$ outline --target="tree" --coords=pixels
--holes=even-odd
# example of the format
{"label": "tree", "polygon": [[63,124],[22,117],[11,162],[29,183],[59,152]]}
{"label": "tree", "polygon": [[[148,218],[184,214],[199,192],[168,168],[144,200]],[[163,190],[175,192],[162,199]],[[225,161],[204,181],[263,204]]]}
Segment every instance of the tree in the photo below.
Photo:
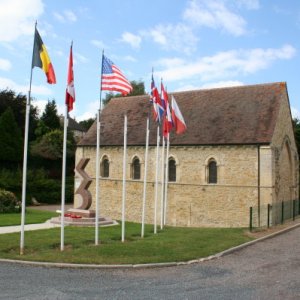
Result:
{"label": "tree", "polygon": [[298,118],[294,118],[296,119],[293,119],[293,123],[294,131],[295,138],[298,152],[299,157],[300,155],[300,120]]}
{"label": "tree", "polygon": [[[25,121],[26,103],[27,99],[25,95],[20,94],[16,95],[14,91],[8,89],[0,91],[0,115],[5,112],[8,107],[11,107],[15,117],[15,121],[17,122],[18,126],[21,130],[23,137],[25,130]],[[30,141],[34,140],[35,136],[34,132],[37,125],[38,117],[38,113],[37,108],[31,105],[30,110],[30,117],[29,124],[30,122],[28,137]]]}
{"label": "tree", "polygon": [[14,166],[22,161],[22,138],[21,131],[16,121],[12,108],[8,107],[5,112],[2,113],[0,117],[0,158],[1,164],[10,167]]}
{"label": "tree", "polygon": [[[31,149],[31,154],[34,156],[38,156],[45,159],[54,161],[62,159],[63,151],[63,130],[55,129],[43,135],[40,140],[32,144]],[[74,158],[75,154],[75,150],[76,144],[72,133],[68,133],[67,144],[67,157]]]}
{"label": "tree", "polygon": [[84,127],[87,131],[95,121],[95,118],[90,118],[86,120],[84,120],[79,122],[79,124],[83,126],[83,129]]}
{"label": "tree", "polygon": [[49,132],[51,131],[51,129],[45,125],[45,123],[41,120],[39,120],[37,124],[36,131],[35,129],[36,140],[38,140],[39,141],[43,136],[44,135]]}
{"label": "tree", "polygon": [[[140,81],[132,81],[130,82],[133,88],[131,92],[127,95],[129,96],[144,95],[145,95],[145,87],[144,82]],[[122,97],[122,94],[113,94],[112,92],[108,92],[110,93],[107,93],[105,98],[103,100],[103,104],[104,106],[108,104],[111,99],[114,98]]]}
{"label": "tree", "polygon": [[143,95],[147,94],[145,92],[145,87],[144,82],[140,81],[131,81],[131,86],[132,84],[133,89],[129,95],[130,96]]}
{"label": "tree", "polygon": [[40,122],[41,120],[44,124],[42,125],[45,126],[51,130],[59,129],[61,128],[60,121],[57,111],[57,108],[55,100],[51,100],[53,101],[48,101],[48,102],[45,107],[45,109],[40,119]]}

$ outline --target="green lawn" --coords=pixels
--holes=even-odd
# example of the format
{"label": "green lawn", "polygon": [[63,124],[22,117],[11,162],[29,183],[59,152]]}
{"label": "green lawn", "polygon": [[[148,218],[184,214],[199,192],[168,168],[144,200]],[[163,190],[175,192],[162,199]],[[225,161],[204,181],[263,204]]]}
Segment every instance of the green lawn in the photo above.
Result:
{"label": "green lawn", "polygon": [[[54,212],[44,211],[42,211],[34,209],[27,208],[26,210],[25,219],[25,223],[28,224],[32,224],[43,223],[47,220],[53,217],[58,216],[58,214]],[[3,226],[7,226],[20,225],[21,223],[21,213],[0,213],[0,227]]]}
{"label": "green lawn", "polygon": [[0,235],[0,258],[55,262],[98,264],[130,264],[164,262],[171,262],[186,261],[208,256],[248,241],[252,239],[246,235],[246,229],[236,229],[188,228],[166,227],[155,235],[153,233],[153,226],[145,225],[145,238],[140,238],[141,225],[127,222],[126,225],[126,240],[123,244],[121,241],[121,225],[114,226],[110,227],[100,228],[100,246],[94,246],[94,228],[65,226],[65,249],[62,253],[60,250],[60,228],[25,232],[25,255],[19,256],[19,244],[20,234],[16,233]]}

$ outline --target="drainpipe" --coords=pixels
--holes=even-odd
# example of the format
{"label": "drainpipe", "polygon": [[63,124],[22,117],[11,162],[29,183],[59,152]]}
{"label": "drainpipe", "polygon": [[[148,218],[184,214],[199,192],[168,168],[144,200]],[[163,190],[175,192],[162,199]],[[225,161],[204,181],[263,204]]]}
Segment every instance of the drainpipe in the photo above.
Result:
{"label": "drainpipe", "polygon": [[258,204],[258,227],[260,227],[260,201],[261,203],[260,195],[261,197],[260,192],[260,145],[257,145],[257,149],[258,163],[258,167],[257,182],[258,180],[257,185],[258,201],[257,206]]}

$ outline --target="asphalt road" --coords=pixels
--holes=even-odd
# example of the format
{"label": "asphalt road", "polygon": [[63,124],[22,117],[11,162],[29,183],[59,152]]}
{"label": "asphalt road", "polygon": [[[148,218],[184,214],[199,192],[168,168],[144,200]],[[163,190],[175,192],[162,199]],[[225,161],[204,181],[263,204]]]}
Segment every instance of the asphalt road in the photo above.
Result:
{"label": "asphalt road", "polygon": [[28,266],[4,262],[0,263],[0,299],[119,299],[237,299],[300,299],[300,227],[291,231],[248,247],[221,258],[197,264],[173,267],[146,269],[100,269],[96,270],[86,269],[64,269]]}

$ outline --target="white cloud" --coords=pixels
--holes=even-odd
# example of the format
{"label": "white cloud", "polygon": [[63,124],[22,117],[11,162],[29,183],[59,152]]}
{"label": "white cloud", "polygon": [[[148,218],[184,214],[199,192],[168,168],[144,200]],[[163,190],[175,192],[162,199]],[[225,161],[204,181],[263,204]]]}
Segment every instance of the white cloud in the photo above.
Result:
{"label": "white cloud", "polygon": [[133,57],[129,55],[128,55],[124,57],[124,60],[132,62],[136,62],[137,60]]}
{"label": "white cloud", "polygon": [[76,22],[77,20],[77,16],[70,10],[66,10],[64,13],[64,14],[68,21],[72,22]]}
{"label": "white cloud", "polygon": [[63,57],[65,57],[65,53],[63,51],[59,50],[55,50],[52,52],[55,52],[56,56]]}
{"label": "white cloud", "polygon": [[[33,94],[42,95],[52,95],[52,91],[47,86],[43,85],[34,85],[33,83],[32,88],[32,92]],[[28,90],[28,87],[26,87],[26,94]]]}
{"label": "white cloud", "polygon": [[55,12],[54,11],[53,15],[57,21],[62,22],[60,23],[72,22],[72,23],[77,21],[77,17],[74,12],[73,12],[70,10],[66,10],[61,13]]}
{"label": "white cloud", "polygon": [[[33,99],[31,103],[34,106],[38,108],[38,112],[39,116],[41,116],[45,109],[45,107],[49,101],[50,100],[40,99]],[[64,116],[65,112],[65,106],[64,104],[60,104],[56,102],[56,106],[58,115],[60,116],[60,115]]]}
{"label": "white cloud", "polygon": [[35,99],[30,103],[34,106],[38,108],[38,112],[39,116],[41,116],[45,109],[45,107],[48,102],[48,100],[35,100]]}
{"label": "white cloud", "polygon": [[192,0],[184,12],[183,17],[185,21],[187,21],[196,26],[205,26],[214,29],[220,29],[231,34],[235,36],[240,36],[246,34],[246,22],[243,17],[230,10],[225,6],[225,2],[221,0]]}
{"label": "white cloud", "polygon": [[243,86],[244,84],[243,82],[239,81],[230,80],[228,81],[221,81],[208,83],[201,86],[200,88],[203,89],[219,88],[226,87]]}
{"label": "white cloud", "polygon": [[291,107],[291,111],[293,119],[294,118],[296,118],[300,120],[300,112],[297,108],[293,107]]}
{"label": "white cloud", "polygon": [[[284,59],[290,59],[295,55],[296,51],[291,45],[284,45],[283,47],[276,49],[272,48],[266,49],[259,48],[247,50],[244,49],[221,52],[213,56],[207,56],[191,62],[185,62],[182,60],[174,60],[174,65],[170,65],[170,61],[165,65],[165,69],[157,73],[166,80],[173,81],[190,78],[195,79],[196,75],[202,80],[207,81],[220,78],[227,78],[231,76],[251,74],[263,69],[267,69],[273,61]],[[164,63],[160,60],[160,64]]]}
{"label": "white cloud", "polygon": [[76,52],[75,54],[74,52],[74,64],[78,63],[77,62],[77,60],[81,62],[81,63],[85,63],[89,61],[89,59],[83,55],[80,54]]}
{"label": "white cloud", "polygon": [[[0,77],[0,89],[10,89],[16,92],[17,93],[21,93],[25,95],[27,95],[29,87],[29,85],[20,85],[11,80],[11,79]],[[43,85],[32,85],[32,92],[33,94],[42,95],[50,95],[53,93],[52,92],[47,86]]]}
{"label": "white cloud", "polygon": [[149,31],[144,31],[142,35],[150,35],[155,43],[160,45],[166,50],[173,50],[186,53],[184,54],[190,54],[196,50],[196,46],[198,39],[190,27],[182,23],[179,23],[175,25],[169,24],[162,24],[158,25]]}
{"label": "white cloud", "polygon": [[227,80],[229,81],[224,81],[212,82],[202,85],[197,85],[189,84],[180,86],[180,87],[175,90],[176,92],[183,91],[195,90],[202,89],[209,89],[214,88],[229,87],[240,86],[244,85],[244,83],[240,81]]}
{"label": "white cloud", "polygon": [[98,40],[91,40],[91,44],[95,46],[100,49],[105,49],[105,48],[107,49],[108,48],[106,44],[102,41]]}
{"label": "white cloud", "polygon": [[3,59],[0,58],[0,70],[7,71],[11,69],[11,64],[9,60]]}
{"label": "white cloud", "polygon": [[53,15],[57,21],[62,22],[62,23],[65,22],[63,15],[56,12],[54,12]]}
{"label": "white cloud", "polygon": [[236,3],[238,7],[244,7],[250,10],[256,10],[260,8],[260,1],[258,0],[236,0]]}
{"label": "white cloud", "polygon": [[[96,114],[99,108],[99,100],[95,100],[97,101],[94,101],[87,103],[86,107],[86,111],[81,114],[78,116],[76,116],[76,120],[79,121],[87,120],[87,119],[91,118],[95,118],[96,116]],[[76,114],[76,107],[75,105],[74,114]]]}
{"label": "white cloud", "polygon": [[160,65],[165,67],[166,68],[173,68],[171,67],[178,65],[176,66],[184,65],[185,61],[184,60],[180,58],[175,57],[173,58],[166,58],[160,59],[157,63],[157,65]]}
{"label": "white cloud", "polygon": [[40,16],[43,12],[44,8],[42,0],[0,0],[0,42],[10,42],[15,40],[23,35],[32,35],[34,30],[34,23]]}
{"label": "white cloud", "polygon": [[130,44],[132,48],[138,49],[140,46],[142,40],[140,36],[138,35],[133,34],[129,32],[124,32],[122,35],[121,41],[126,43]]}

